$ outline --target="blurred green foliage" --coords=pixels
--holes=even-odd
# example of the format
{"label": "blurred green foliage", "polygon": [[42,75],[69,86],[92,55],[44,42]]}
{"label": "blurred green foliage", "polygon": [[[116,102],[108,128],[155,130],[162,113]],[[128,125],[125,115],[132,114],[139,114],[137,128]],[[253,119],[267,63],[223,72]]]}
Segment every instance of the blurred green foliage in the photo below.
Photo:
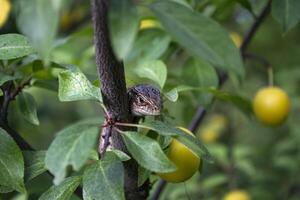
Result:
{"label": "blurred green foliage", "polygon": [[[203,94],[193,90],[179,93],[178,102],[165,101],[166,115],[170,116],[178,126],[188,127],[194,113],[199,105],[207,106],[208,115],[196,134],[201,138],[201,129],[211,122],[215,114],[221,115],[228,121],[216,139],[206,145],[208,149],[215,159],[215,164],[204,163],[202,171],[186,182],[177,184],[168,184],[162,195],[161,199],[203,199],[208,200],[221,199],[225,194],[234,189],[242,189],[248,192],[252,199],[285,199],[294,200],[299,199],[300,191],[300,125],[299,121],[300,117],[300,30],[299,25],[283,33],[280,25],[272,16],[268,16],[256,34],[252,41],[248,52],[258,55],[268,61],[273,68],[275,85],[284,89],[289,95],[291,102],[291,109],[289,117],[283,125],[276,127],[267,127],[261,124],[251,115],[246,115],[238,109],[237,104],[228,104],[218,100],[211,102],[212,95],[208,93]],[[35,71],[35,87],[25,88],[26,92],[34,97],[37,107],[37,119],[32,115],[32,119],[38,126],[31,124],[23,118],[16,101],[11,104],[9,112],[9,122],[35,149],[46,150],[56,134],[63,128],[80,120],[94,117],[99,119],[100,124],[104,118],[98,103],[90,101],[64,102],[59,101],[57,92],[53,91],[58,89],[57,76],[61,69],[46,67],[54,64],[78,66],[81,70],[94,85],[98,87],[93,41],[93,32],[90,16],[89,1],[78,0],[74,1],[52,1],[62,3],[57,5],[60,11],[58,16],[51,19],[51,25],[57,28],[57,35],[44,29],[43,25],[50,23],[37,18],[33,11],[29,17],[32,21],[29,26],[19,19],[27,13],[18,12],[21,0],[14,0],[12,3],[13,9],[7,22],[4,27],[0,29],[0,34],[11,33],[23,33],[29,38],[45,40],[37,36],[47,37],[46,44],[41,45],[37,40],[33,44],[43,48],[41,57],[46,58],[43,69]],[[144,0],[137,8],[141,20],[150,19],[154,25],[139,29],[132,47],[125,60],[126,80],[128,86],[146,82],[160,86],[165,94],[178,85],[200,86],[216,86],[216,71],[211,65],[201,59],[193,61],[186,46],[184,49],[167,34],[153,14],[142,5],[154,1]],[[238,33],[243,38],[249,27],[266,2],[255,0],[251,1],[219,0],[178,0],[176,1],[217,21],[229,32]],[[245,60],[245,75],[240,85],[233,79],[228,80],[223,87],[224,91],[229,91],[250,101],[258,89],[267,85],[267,70],[261,63],[254,60]],[[0,199],[36,199],[50,187],[52,179],[48,174],[44,174],[32,180],[27,184],[28,194],[24,196],[15,193],[3,194]],[[156,81],[149,79],[138,71],[139,66],[145,65],[151,59],[167,67],[167,78],[166,82],[160,78]],[[30,63],[33,56],[22,59],[22,74],[26,74],[26,63]],[[202,70],[207,70],[208,75],[201,78]],[[157,177],[153,173],[150,180],[157,181]],[[38,2],[26,2],[29,6]],[[201,66],[201,71],[192,65]],[[155,190],[156,184],[154,184],[151,193]],[[71,199],[78,199],[74,195]],[[205,26],[197,28],[205,29]]]}

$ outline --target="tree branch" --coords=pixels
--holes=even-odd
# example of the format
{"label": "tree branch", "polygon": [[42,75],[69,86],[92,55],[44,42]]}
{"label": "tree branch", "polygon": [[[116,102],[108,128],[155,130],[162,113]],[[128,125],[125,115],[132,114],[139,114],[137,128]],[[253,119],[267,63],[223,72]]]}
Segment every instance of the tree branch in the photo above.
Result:
{"label": "tree branch", "polygon": [[[96,50],[96,64],[98,72],[104,104],[107,110],[108,117],[114,122],[130,122],[132,117],[130,116],[125,78],[124,68],[123,63],[118,61],[114,54],[110,43],[108,26],[107,25],[107,17],[109,2],[109,0],[92,0],[92,11],[94,30],[94,38]],[[134,159],[130,159],[129,161],[124,162],[125,186],[125,193],[126,199],[146,199],[148,193],[149,187],[145,185],[138,189],[138,165]],[[116,127],[111,130],[111,145],[115,148],[128,153],[121,136],[116,130],[119,129],[123,130],[129,128],[123,127]]]}
{"label": "tree branch", "polygon": [[[270,12],[271,0],[269,0],[265,7],[263,9],[259,16],[256,19],[249,29],[245,36],[241,46],[240,48],[240,52],[243,58],[245,59],[246,51],[255,34],[262,23],[266,17],[269,13]],[[197,109],[196,113],[195,113],[189,128],[192,132],[196,131],[203,120],[206,114],[206,110],[204,107],[200,106]],[[153,195],[152,200],[158,200],[161,194],[167,183],[163,180],[160,180],[156,189]],[[219,73],[219,87],[222,87],[223,85],[226,81],[228,77],[226,73],[225,73],[221,71]]]}
{"label": "tree branch", "polygon": [[259,27],[262,23],[266,17],[270,12],[271,8],[271,4],[272,0],[269,0],[266,5],[263,9],[262,11],[256,19],[246,34],[240,48],[241,54],[243,56],[247,49],[252,39],[257,31]]}

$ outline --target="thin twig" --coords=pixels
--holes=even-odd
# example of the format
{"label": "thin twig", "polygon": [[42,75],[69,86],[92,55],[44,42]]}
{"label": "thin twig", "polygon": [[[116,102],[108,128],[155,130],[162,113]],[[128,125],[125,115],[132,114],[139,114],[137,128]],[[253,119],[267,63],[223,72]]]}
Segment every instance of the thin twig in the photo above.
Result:
{"label": "thin twig", "polygon": [[259,63],[264,67],[268,68],[268,67],[272,65],[264,58],[260,56],[250,53],[244,53],[244,59],[247,60],[247,59],[255,61]]}
{"label": "thin twig", "polygon": [[244,38],[244,39],[241,45],[240,49],[242,56],[243,56],[250,43],[259,27],[262,23],[268,14],[269,14],[271,6],[271,0],[269,0],[266,5],[263,9],[259,16],[258,16],[252,25]]}

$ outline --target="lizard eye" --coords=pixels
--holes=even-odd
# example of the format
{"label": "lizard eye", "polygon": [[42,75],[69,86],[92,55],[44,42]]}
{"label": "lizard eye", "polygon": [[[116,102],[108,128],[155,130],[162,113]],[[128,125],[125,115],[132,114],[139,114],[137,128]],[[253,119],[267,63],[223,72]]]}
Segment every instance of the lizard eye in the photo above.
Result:
{"label": "lizard eye", "polygon": [[138,96],[137,100],[140,105],[146,105],[146,103],[143,98],[139,97]]}

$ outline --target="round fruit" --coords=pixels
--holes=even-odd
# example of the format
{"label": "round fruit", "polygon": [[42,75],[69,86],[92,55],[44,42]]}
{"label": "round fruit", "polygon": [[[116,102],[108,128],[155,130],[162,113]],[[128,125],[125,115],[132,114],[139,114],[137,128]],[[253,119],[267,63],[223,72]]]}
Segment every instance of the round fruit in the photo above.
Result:
{"label": "round fruit", "polygon": [[247,192],[242,190],[234,190],[226,194],[223,198],[223,200],[251,200],[251,198]]}
{"label": "round fruit", "polygon": [[216,142],[226,128],[227,124],[227,122],[226,118],[222,115],[218,114],[214,114],[214,115],[210,117],[210,119],[206,125],[202,128],[200,130],[198,134],[198,136],[204,144],[205,143],[211,143]]}
{"label": "round fruit", "polygon": [[257,118],[263,123],[267,125],[278,125],[282,123],[287,117],[289,112],[290,105],[288,95],[281,89],[277,87],[266,87],[268,88],[263,88],[259,90],[255,96],[253,104],[254,111]]}
{"label": "round fruit", "polygon": [[[176,183],[185,181],[193,176],[198,169],[200,165],[201,160],[190,150],[184,145],[177,140],[173,139],[169,147],[169,150],[167,154],[168,158],[176,165],[177,169],[176,171],[168,173],[159,173],[158,175],[163,179],[169,182],[171,182]],[[194,134],[187,129],[180,127],[179,126],[180,129],[189,134],[193,135]]]}
{"label": "round fruit", "polygon": [[11,5],[10,1],[6,0],[0,0],[0,28],[4,25],[8,18],[10,12],[11,6]]}

